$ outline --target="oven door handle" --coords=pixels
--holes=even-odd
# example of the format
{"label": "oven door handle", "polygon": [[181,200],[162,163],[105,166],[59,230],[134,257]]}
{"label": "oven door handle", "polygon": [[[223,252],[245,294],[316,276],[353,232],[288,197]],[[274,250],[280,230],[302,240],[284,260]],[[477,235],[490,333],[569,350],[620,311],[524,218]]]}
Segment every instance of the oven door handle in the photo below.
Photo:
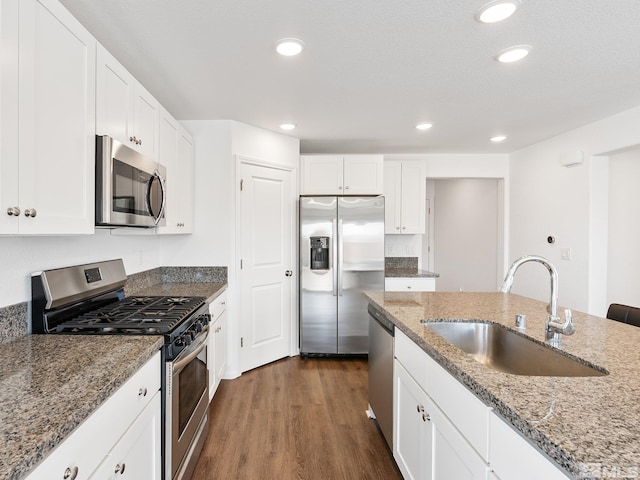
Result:
{"label": "oven door handle", "polygon": [[208,334],[208,327],[203,332],[199,334],[191,345],[177,356],[173,363],[173,375],[177,374],[189,364],[193,359],[197,357],[206,346]]}

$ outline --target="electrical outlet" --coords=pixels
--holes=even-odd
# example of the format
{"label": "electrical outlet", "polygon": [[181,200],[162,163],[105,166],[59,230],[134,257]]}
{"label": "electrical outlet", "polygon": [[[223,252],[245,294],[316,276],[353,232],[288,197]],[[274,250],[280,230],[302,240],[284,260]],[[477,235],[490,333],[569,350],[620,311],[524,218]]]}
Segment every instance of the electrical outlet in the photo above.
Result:
{"label": "electrical outlet", "polygon": [[561,260],[568,261],[572,260],[572,255],[571,248],[561,248]]}

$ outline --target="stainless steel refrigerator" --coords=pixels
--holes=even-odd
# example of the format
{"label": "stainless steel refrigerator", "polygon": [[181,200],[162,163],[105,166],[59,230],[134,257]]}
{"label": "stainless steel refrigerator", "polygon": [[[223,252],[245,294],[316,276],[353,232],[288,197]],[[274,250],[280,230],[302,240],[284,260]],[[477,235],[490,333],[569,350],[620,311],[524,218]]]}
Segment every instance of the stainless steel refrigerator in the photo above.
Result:
{"label": "stainless steel refrigerator", "polygon": [[366,354],[368,349],[368,325],[367,302],[362,294],[364,290],[384,290],[384,197],[342,197],[338,196],[304,197],[300,198],[300,345],[302,354]]}

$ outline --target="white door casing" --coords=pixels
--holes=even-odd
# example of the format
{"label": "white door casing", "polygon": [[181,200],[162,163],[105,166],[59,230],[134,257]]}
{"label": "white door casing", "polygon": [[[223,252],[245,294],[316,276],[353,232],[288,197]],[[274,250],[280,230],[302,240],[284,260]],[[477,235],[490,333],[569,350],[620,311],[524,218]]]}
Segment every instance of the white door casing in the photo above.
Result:
{"label": "white door casing", "polygon": [[239,206],[240,210],[239,249],[238,255],[241,261],[238,278],[240,298],[238,302],[240,321],[241,348],[240,353],[240,367],[243,372],[290,355],[292,328],[294,273],[293,239],[295,220],[295,211],[292,191],[293,185],[293,172],[275,167],[254,164],[243,161],[240,165],[241,190]]}

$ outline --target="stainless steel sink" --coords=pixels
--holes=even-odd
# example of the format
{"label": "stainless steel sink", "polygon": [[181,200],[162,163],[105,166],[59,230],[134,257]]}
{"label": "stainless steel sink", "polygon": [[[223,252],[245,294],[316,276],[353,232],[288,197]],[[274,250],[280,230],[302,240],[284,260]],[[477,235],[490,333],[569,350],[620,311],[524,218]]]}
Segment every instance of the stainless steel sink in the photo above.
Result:
{"label": "stainless steel sink", "polygon": [[441,336],[485,366],[503,372],[517,375],[540,376],[577,377],[608,375],[607,371],[599,367],[586,365],[576,360],[509,330],[501,325],[490,323],[455,321],[450,322],[422,320],[423,325]]}

